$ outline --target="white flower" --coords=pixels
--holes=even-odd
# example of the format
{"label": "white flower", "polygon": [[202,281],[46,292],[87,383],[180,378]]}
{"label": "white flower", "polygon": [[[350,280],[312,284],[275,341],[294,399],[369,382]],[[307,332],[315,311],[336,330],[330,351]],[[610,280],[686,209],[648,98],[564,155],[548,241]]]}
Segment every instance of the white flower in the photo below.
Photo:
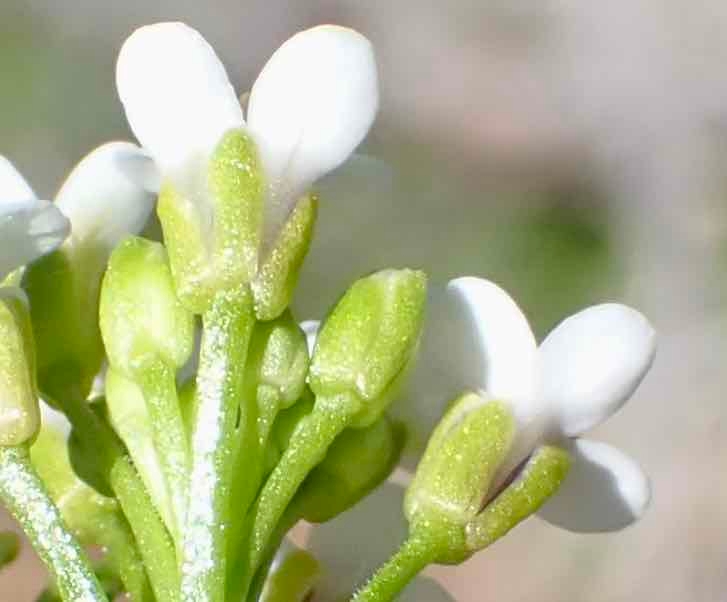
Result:
{"label": "white flower", "polygon": [[538,513],[548,521],[574,531],[607,531],[622,528],[637,519],[648,505],[650,494],[648,479],[634,461],[612,446],[579,437],[586,431],[603,422],[628,400],[651,366],[655,352],[655,332],[644,316],[627,306],[611,303],[590,307],[561,322],[538,347],[528,323],[518,306],[503,290],[487,280],[469,277],[452,280],[441,294],[432,299],[430,316],[413,382],[402,409],[409,420],[418,415],[422,427],[422,414],[437,414],[446,402],[468,389],[509,404],[518,427],[511,452],[493,481],[494,490],[542,443],[554,443],[566,447],[573,457],[572,469],[556,495]]}
{"label": "white flower", "polygon": [[275,52],[261,72],[250,92],[246,124],[238,98],[217,55],[198,32],[181,23],[160,23],[136,30],[122,46],[117,65],[117,86],[130,126],[141,143],[156,161],[164,177],[169,179],[199,206],[200,214],[205,215],[205,195],[199,186],[212,152],[228,130],[246,128],[257,145],[267,181],[263,241],[270,243],[293,208],[298,198],[313,182],[345,161],[366,135],[374,119],[378,105],[378,85],[374,55],[369,41],[357,32],[343,27],[324,25],[295,34]]}
{"label": "white flower", "polygon": [[70,228],[69,220],[50,202],[38,199],[26,181],[7,159],[0,155],[0,238],[2,242],[2,251],[0,255],[0,282],[14,270],[31,262],[58,247],[68,235]]}
{"label": "white flower", "polygon": [[55,203],[39,200],[27,183],[7,159],[0,157],[0,235],[4,249],[0,257],[0,280],[16,268],[27,264],[65,243],[71,247],[80,243],[110,252],[120,239],[128,234],[140,231],[152,210],[157,177],[152,161],[135,145],[122,142],[112,142],[95,149],[78,164],[67,178],[56,197]]}

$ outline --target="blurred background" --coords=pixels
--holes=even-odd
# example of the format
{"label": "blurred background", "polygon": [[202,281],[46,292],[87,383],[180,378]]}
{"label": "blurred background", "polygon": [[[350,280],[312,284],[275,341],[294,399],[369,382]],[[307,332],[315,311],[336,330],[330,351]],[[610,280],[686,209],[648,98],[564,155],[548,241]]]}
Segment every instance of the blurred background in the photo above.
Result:
{"label": "blurred background", "polygon": [[[42,196],[51,196],[69,169],[90,149],[112,138],[131,139],[116,95],[113,68],[120,45],[135,27],[159,20],[182,20],[199,29],[220,54],[238,91],[245,92],[272,51],[295,31],[326,21],[352,26],[367,34],[377,49],[382,85],[381,114],[363,150],[368,156],[353,163],[345,184],[325,186],[317,238],[306,265],[296,304],[300,318],[319,317],[350,279],[386,265],[422,267],[438,282],[463,273],[487,276],[509,289],[531,317],[540,337],[566,315],[596,301],[619,300],[636,306],[651,318],[661,335],[656,365],[629,405],[594,434],[632,453],[653,477],[654,500],[642,522],[614,535],[574,535],[532,518],[488,551],[455,568],[434,569],[432,573],[459,601],[727,601],[727,423],[725,354],[727,322],[727,3],[717,0],[610,0],[341,1],[271,0],[260,2],[177,0],[0,0],[0,153],[9,156]],[[0,599],[6,602],[30,602],[43,586],[43,569],[27,548],[17,563],[0,574]],[[0,529],[13,524],[2,515]]]}

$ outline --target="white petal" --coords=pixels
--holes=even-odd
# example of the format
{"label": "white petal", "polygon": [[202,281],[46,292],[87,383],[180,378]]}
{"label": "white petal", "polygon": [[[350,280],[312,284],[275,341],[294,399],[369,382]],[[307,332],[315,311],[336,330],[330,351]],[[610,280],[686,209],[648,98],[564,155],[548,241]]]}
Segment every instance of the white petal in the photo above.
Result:
{"label": "white petal", "polygon": [[154,207],[155,197],[153,190],[156,178],[156,170],[152,160],[135,145],[127,142],[112,142],[101,146],[90,153],[77,165],[68,177],[57,195],[56,204],[71,220],[73,241],[92,241],[101,244],[110,251],[126,236],[140,232]]}
{"label": "white petal", "polygon": [[636,521],[644,512],[650,500],[650,487],[648,478],[634,460],[619,450],[604,443],[579,438],[571,446],[573,464],[565,480],[556,494],[539,511],[538,515],[553,524],[575,532],[602,532],[619,530]]}
{"label": "white petal", "polygon": [[306,336],[306,338],[309,355],[312,356],[320,326],[320,321],[314,320],[308,320],[300,323],[300,326]]}
{"label": "white petal", "polygon": [[29,205],[36,200],[36,195],[23,177],[6,157],[0,156],[0,214],[12,210],[15,206],[24,207]]}
{"label": "white petal", "polygon": [[351,509],[327,523],[313,527],[306,547],[321,564],[322,577],[316,588],[316,600],[334,600],[347,599],[358,586],[363,585],[373,572],[395,552],[408,535],[408,527],[402,511],[404,490],[401,486],[387,482]]}
{"label": "white petal", "polygon": [[616,411],[633,393],[652,364],[656,348],[655,331],[644,316],[627,306],[610,303],[591,307],[565,320],[550,333],[540,347],[542,394],[547,403],[551,404],[558,416],[559,426],[565,436],[574,436],[580,434],[599,423]]}
{"label": "white petal", "polygon": [[[70,223],[57,207],[47,201],[39,200],[24,201],[24,207],[19,203],[9,203],[4,207],[0,206],[0,239],[2,243],[2,252],[0,252],[0,281],[10,272],[54,250],[65,240],[70,230]],[[14,208],[6,213],[8,207]]]}
{"label": "white petal", "polygon": [[140,142],[153,156],[165,176],[183,178],[186,167],[199,169],[199,162],[204,163],[225,132],[244,125],[241,107],[222,64],[212,48],[197,31],[181,23],[160,23],[137,29],[125,42],[119,55],[116,78],[119,95],[124,106],[129,124]]}
{"label": "white petal", "polygon": [[370,42],[359,33],[343,27],[324,25],[298,33],[282,45],[268,61],[251,90],[248,113],[249,128],[258,146],[270,185],[270,199],[266,206],[265,227],[267,240],[274,236],[288,215],[297,199],[313,182],[345,161],[365,137],[374,120],[378,107],[378,80],[374,53]]}
{"label": "white petal", "polygon": [[533,412],[533,392],[535,388],[536,343],[527,321],[520,309],[505,291],[489,281],[473,277],[463,277],[451,281],[445,289],[431,286],[427,319],[418,358],[406,392],[401,401],[394,404],[391,412],[407,424],[409,436],[403,459],[404,464],[409,467],[413,466],[417,453],[422,450],[431,431],[442,415],[448,403],[466,391],[485,391],[492,397],[511,403],[516,419],[526,423]]}

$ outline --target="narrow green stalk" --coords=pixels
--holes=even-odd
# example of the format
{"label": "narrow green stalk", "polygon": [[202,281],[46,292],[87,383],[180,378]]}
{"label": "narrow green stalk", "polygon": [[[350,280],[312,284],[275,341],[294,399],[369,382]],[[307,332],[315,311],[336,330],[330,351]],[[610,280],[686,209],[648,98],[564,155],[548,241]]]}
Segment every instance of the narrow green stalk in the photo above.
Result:
{"label": "narrow green stalk", "polygon": [[84,438],[84,446],[88,449],[95,449],[99,455],[99,461],[108,473],[110,486],[118,500],[134,535],[156,598],[160,601],[172,602],[178,599],[178,577],[175,552],[172,540],[152,502],[139,476],[112,429],[95,415],[86,402],[70,399],[64,401],[63,408],[74,428],[75,433]]}
{"label": "narrow green stalk", "polygon": [[415,537],[411,537],[406,540],[395,554],[381,567],[375,573],[363,588],[359,589],[351,599],[351,602],[389,602],[395,600],[398,595],[416,575],[433,562],[436,556],[436,547],[429,542]]}
{"label": "narrow green stalk", "polygon": [[259,568],[269,541],[287,506],[310,471],[323,460],[328,449],[336,437],[351,422],[351,414],[345,410],[353,405],[342,399],[342,403],[328,402],[317,407],[300,421],[283,455],[263,487],[254,509],[254,519],[249,546],[249,560],[247,564],[247,572],[252,575]]}
{"label": "narrow green stalk", "polygon": [[120,578],[124,588],[134,602],[152,602],[154,598],[145,569],[144,564],[129,526],[125,518],[117,511],[108,516],[96,529],[95,543],[103,548],[105,552],[104,560]]}
{"label": "narrow green stalk", "polygon": [[218,293],[210,308],[203,316],[203,333],[197,382],[195,419],[192,428],[190,491],[183,542],[181,576],[181,600],[189,602],[220,602],[225,596],[227,541],[231,508],[231,480],[234,462],[236,426],[241,395],[243,391],[244,369],[250,337],[255,320],[251,296],[248,289]]}
{"label": "narrow green stalk", "polygon": [[153,431],[154,445],[160,459],[166,480],[167,492],[172,503],[176,528],[175,541],[179,541],[186,512],[186,499],[189,470],[189,455],[186,431],[177,394],[174,370],[166,363],[159,358],[145,366],[139,377],[139,384],[143,393]]}
{"label": "narrow green stalk", "polygon": [[139,545],[139,549],[156,598],[161,602],[172,602],[178,599],[178,591],[179,583],[175,551],[172,540],[153,504],[136,470],[127,456],[120,456],[115,462],[110,475],[111,485]]}
{"label": "narrow green stalk", "polygon": [[92,569],[84,552],[76,540],[66,528],[59,511],[48,495],[43,484],[31,465],[27,446],[0,448],[0,499],[23,528],[35,549],[54,577],[63,600],[70,602],[100,602],[108,600]]}

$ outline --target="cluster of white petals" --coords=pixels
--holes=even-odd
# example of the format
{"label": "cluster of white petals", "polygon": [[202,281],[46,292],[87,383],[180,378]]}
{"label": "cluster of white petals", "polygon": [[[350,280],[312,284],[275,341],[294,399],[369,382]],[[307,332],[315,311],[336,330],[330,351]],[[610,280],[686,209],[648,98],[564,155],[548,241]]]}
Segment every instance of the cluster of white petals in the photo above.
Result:
{"label": "cluster of white petals", "polygon": [[361,142],[372,124],[378,107],[378,81],[373,50],[369,41],[359,33],[343,27],[323,25],[296,34],[279,48],[264,67],[250,91],[247,120],[223,65],[213,49],[197,31],[181,23],[160,23],[139,29],[130,36],[121,49],[117,66],[117,87],[130,125],[138,140],[156,161],[164,178],[168,178],[194,202],[204,203],[200,182],[211,154],[226,132],[233,129],[246,129],[257,145],[267,184],[263,240],[270,242],[293,208],[300,195],[315,181],[344,162]]}

